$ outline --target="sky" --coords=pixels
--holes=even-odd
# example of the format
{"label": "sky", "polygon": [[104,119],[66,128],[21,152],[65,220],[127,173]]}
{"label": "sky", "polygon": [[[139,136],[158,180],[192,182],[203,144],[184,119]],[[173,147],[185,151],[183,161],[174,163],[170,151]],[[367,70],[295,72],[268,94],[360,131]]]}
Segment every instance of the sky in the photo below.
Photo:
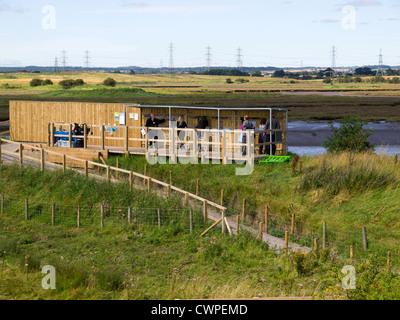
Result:
{"label": "sky", "polygon": [[206,65],[206,48],[211,47],[211,66],[224,66],[237,67],[237,48],[241,48],[243,66],[253,67],[299,67],[304,66],[326,67],[331,66],[331,52],[334,45],[337,51],[336,66],[358,66],[379,64],[379,52],[382,48],[383,64],[400,65],[400,0],[266,0],[204,0],[200,1],[190,0],[84,0],[54,1],[0,0],[0,66],[54,66],[55,57],[61,63],[62,51],[66,50],[67,66],[84,66],[85,51],[89,51],[90,67],[114,67],[135,66],[159,68],[170,66],[169,44],[173,44],[173,62],[175,67],[197,67]]}

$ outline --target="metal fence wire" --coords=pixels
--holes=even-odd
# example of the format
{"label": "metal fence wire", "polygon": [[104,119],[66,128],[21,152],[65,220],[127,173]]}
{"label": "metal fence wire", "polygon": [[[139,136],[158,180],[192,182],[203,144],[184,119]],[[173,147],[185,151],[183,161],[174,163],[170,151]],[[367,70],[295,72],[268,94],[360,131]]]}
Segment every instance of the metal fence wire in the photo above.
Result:
{"label": "metal fence wire", "polygon": [[196,228],[204,228],[206,225],[202,210],[176,209],[154,208],[142,208],[115,206],[108,204],[87,206],[59,204],[55,203],[41,202],[1,195],[0,198],[0,214],[6,216],[10,216],[18,218],[22,220],[31,220],[52,225],[62,225],[68,227],[121,227],[129,225],[138,225],[163,227],[170,226],[178,226],[184,229],[192,230]]}

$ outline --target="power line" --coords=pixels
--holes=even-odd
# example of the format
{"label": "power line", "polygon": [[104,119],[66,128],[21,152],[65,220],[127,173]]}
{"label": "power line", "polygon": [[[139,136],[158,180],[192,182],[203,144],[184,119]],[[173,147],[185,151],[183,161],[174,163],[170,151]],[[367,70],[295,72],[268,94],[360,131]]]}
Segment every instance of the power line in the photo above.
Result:
{"label": "power line", "polygon": [[170,43],[169,48],[169,56],[170,54],[169,61],[169,71],[171,74],[175,73],[174,68],[174,47],[173,43]]}
{"label": "power line", "polygon": [[335,46],[333,46],[330,52],[331,57],[331,61],[332,77],[333,77],[335,73],[336,65],[337,56],[338,52]]}
{"label": "power line", "polygon": [[66,51],[64,51],[66,50],[62,51],[62,68],[63,66],[62,71],[64,72],[66,71],[66,67],[67,59],[68,59],[66,55]]}
{"label": "power line", "polygon": [[54,72],[57,73],[58,71],[58,59],[56,56],[54,66]]}
{"label": "power line", "polygon": [[378,70],[377,71],[376,76],[382,76],[384,75],[383,66],[383,58],[382,49],[380,49],[379,62]]}
{"label": "power line", "polygon": [[89,67],[90,61],[91,59],[89,55],[91,53],[88,51],[89,50],[85,51],[84,63],[87,71],[88,69],[89,71]]}
{"label": "power line", "polygon": [[211,64],[212,58],[211,60],[212,55],[211,52],[211,48],[209,45],[206,49],[207,51],[205,55],[206,55],[207,70],[210,70],[211,68]]}
{"label": "power line", "polygon": [[242,68],[243,64],[243,59],[242,61],[243,56],[242,53],[242,49],[239,47],[237,51],[237,56],[236,54],[237,61],[236,59],[237,65],[237,66],[239,69]]}
{"label": "power line", "polygon": [[337,54],[338,54],[337,48],[334,46],[333,46],[330,52],[331,58],[331,67],[334,71],[336,67]]}

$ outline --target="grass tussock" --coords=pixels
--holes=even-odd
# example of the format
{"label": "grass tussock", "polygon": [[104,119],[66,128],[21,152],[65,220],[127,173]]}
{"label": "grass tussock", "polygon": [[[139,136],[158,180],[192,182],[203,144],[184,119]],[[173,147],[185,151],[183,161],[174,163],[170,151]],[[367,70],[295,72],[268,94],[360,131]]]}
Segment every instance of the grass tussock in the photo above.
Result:
{"label": "grass tussock", "polygon": [[320,164],[308,167],[301,179],[299,187],[301,191],[308,191],[318,189],[322,189],[328,196],[333,197],[344,191],[354,194],[361,193],[376,189],[381,189],[390,186],[396,186],[398,183],[398,177],[393,166],[373,155],[369,154],[357,155],[345,154],[334,156],[325,156],[320,160]]}

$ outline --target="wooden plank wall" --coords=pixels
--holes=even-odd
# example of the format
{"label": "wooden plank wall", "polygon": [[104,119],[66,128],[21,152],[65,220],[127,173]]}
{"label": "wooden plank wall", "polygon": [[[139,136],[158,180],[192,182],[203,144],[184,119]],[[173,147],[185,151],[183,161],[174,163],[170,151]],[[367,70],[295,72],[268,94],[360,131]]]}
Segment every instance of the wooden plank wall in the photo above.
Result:
{"label": "wooden plank wall", "polygon": [[[124,113],[124,104],[118,104],[87,103],[73,102],[46,102],[24,101],[10,101],[10,108],[11,140],[15,141],[28,142],[47,143],[49,123],[77,123],[81,124],[114,126],[119,124],[115,119],[115,112]],[[127,113],[126,120],[127,126],[140,126],[140,108],[128,108]],[[106,133],[106,137],[124,137],[124,132],[120,128],[117,133]],[[108,140],[106,145],[115,146],[123,146],[123,141],[118,141]],[[139,113],[139,120],[129,119],[129,113]],[[130,131],[131,138],[140,138],[140,132],[136,132]],[[94,145],[100,145],[100,140],[90,139],[89,144]],[[93,130],[95,136],[101,136],[100,127]],[[56,126],[57,130],[60,127]]]}
{"label": "wooden plank wall", "polygon": [[[48,123],[77,123],[81,124],[115,126],[120,125],[115,119],[115,112],[124,113],[124,104],[83,103],[79,102],[47,102],[25,101],[10,101],[10,122],[11,130],[10,137],[12,141],[43,143],[48,143]],[[247,110],[220,110],[221,128],[239,129],[241,125],[241,118],[248,114],[250,121],[255,121],[258,129],[262,117],[269,119],[270,115],[269,111],[257,110],[251,111]],[[128,107],[126,111],[126,125],[133,127],[143,127],[151,113],[155,113],[158,118],[169,117],[169,108],[156,108],[146,107],[142,108]],[[180,109],[172,108],[172,117],[175,121],[180,114],[187,121],[189,128],[193,128],[197,125],[197,121],[200,116],[205,116],[208,120],[211,128],[218,128],[218,110],[190,109]],[[282,129],[287,129],[286,116],[285,111],[273,111],[274,115],[280,122]],[[124,140],[107,139],[106,146],[124,147]],[[106,138],[115,138],[124,137],[123,129],[119,127],[118,132],[111,133],[106,131]],[[140,129],[129,129],[129,138],[141,138]],[[89,134],[88,145],[101,145],[101,141],[97,139],[91,139]],[[286,153],[286,145],[278,145],[277,148],[280,153]],[[129,113],[137,113],[140,118],[136,121],[129,117]],[[100,127],[92,130],[94,136],[101,136]],[[130,147],[139,147],[142,143],[130,141]],[[168,122],[161,126],[168,127]],[[286,140],[285,132],[282,139]],[[62,128],[67,129],[67,125]]]}

